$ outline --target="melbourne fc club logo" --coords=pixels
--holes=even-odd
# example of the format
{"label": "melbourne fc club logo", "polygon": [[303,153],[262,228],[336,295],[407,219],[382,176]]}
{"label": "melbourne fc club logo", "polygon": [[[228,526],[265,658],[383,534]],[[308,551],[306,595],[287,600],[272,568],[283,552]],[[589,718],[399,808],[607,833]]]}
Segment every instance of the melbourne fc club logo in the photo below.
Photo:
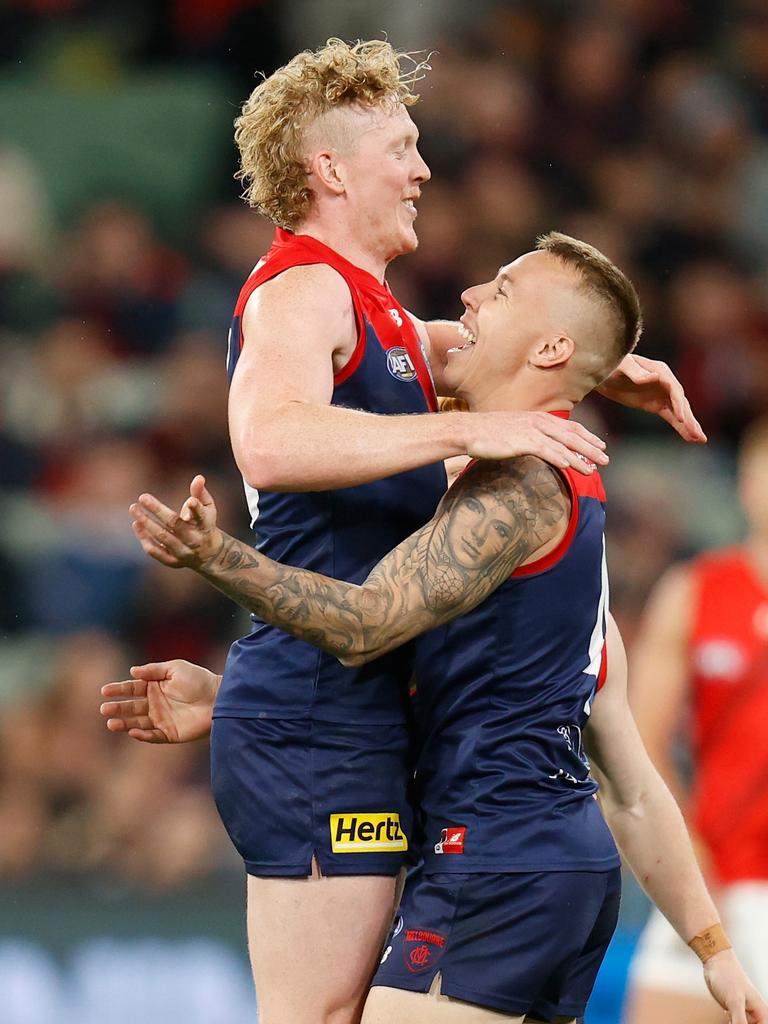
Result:
{"label": "melbourne fc club logo", "polygon": [[403,941],[403,956],[406,967],[413,973],[422,973],[433,967],[441,957],[446,944],[445,936],[439,933],[420,929],[406,929]]}
{"label": "melbourne fc club logo", "polygon": [[391,375],[397,379],[403,381],[413,381],[416,377],[416,371],[409,355],[406,349],[402,347],[396,347],[387,350],[387,367]]}

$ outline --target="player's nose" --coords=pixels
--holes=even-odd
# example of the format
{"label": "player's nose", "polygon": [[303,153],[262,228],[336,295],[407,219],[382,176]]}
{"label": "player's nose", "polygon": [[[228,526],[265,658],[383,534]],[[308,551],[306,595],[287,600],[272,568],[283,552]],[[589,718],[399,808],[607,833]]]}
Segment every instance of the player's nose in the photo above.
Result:
{"label": "player's nose", "polygon": [[479,304],[480,298],[481,286],[471,286],[463,291],[461,294],[461,301],[466,308],[476,312]]}
{"label": "player's nose", "polygon": [[416,181],[423,182],[430,180],[431,176],[431,170],[420,154],[417,149],[416,154],[417,159],[413,177]]}

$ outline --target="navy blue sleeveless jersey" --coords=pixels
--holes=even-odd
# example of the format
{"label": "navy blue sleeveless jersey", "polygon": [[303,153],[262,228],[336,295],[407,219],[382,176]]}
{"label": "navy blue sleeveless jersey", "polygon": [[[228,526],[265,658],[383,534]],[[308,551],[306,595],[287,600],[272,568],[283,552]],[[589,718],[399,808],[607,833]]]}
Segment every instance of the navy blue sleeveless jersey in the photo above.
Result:
{"label": "navy blue sleeveless jersey", "polygon": [[[297,493],[254,492],[246,486],[258,548],[273,559],[351,582],[361,583],[380,559],[430,519],[446,487],[444,467],[439,463],[359,486],[332,491]],[[398,724],[405,720],[404,692],[412,667],[412,648],[407,646],[359,669],[343,668],[335,658],[256,619],[250,634],[232,645],[215,707],[214,716],[277,718],[310,718],[352,724]],[[277,229],[273,245],[241,290],[230,331],[228,365],[231,379],[242,346],[241,315],[253,290],[290,267],[326,263],[343,276],[351,293],[358,329],[358,341],[351,360],[335,378],[332,404],[383,414],[409,414],[436,411],[437,405],[430,371],[413,323],[385,285],[314,238]]]}
{"label": "navy blue sleeveless jersey", "polygon": [[565,537],[553,552],[538,561],[521,567],[475,610],[418,639],[414,703],[422,744],[417,768],[416,791],[422,814],[423,854],[427,872],[489,872],[569,870],[603,871],[619,864],[616,848],[594,797],[596,790],[582,746],[582,734],[597,689],[606,670],[605,637],[608,591],[604,544],[604,490],[596,472],[590,478],[569,470],[563,474],[571,492],[571,513]]}

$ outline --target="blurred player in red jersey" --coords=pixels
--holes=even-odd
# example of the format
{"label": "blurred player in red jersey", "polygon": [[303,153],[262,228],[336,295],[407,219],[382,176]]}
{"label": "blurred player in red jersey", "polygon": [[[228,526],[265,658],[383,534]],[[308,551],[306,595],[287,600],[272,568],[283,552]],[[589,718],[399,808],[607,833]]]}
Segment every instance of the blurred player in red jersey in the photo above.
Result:
{"label": "blurred player in red jersey", "polygon": [[[768,663],[768,418],[754,423],[742,441],[739,462],[739,494],[750,532],[740,545],[709,552],[669,571],[652,594],[634,654],[630,696],[637,721],[651,756],[685,811],[703,868],[719,897],[719,906],[735,948],[758,989],[768,987]],[[698,963],[655,910],[642,936],[632,969],[628,1018],[629,1024],[710,1024],[723,1016],[707,997]],[[689,738],[694,770],[693,784],[687,789],[674,758],[675,741],[683,729]]]}

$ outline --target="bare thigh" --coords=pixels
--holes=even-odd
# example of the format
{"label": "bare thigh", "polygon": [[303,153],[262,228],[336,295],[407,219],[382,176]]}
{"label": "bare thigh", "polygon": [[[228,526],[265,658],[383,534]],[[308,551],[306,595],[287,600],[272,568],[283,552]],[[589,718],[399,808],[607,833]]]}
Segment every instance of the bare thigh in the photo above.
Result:
{"label": "bare thigh", "polygon": [[365,999],[393,915],[396,879],[384,876],[320,876],[314,863],[312,876],[305,878],[259,878],[248,875],[248,941],[259,1011],[259,1024],[358,1024]]}
{"label": "bare thigh", "polygon": [[713,998],[647,987],[639,985],[631,992],[624,1018],[626,1024],[722,1024],[725,1014]]}
{"label": "bare thigh", "polygon": [[[440,990],[440,976],[438,973],[429,993],[417,993],[389,987],[377,986],[371,989],[366,1000],[361,1024],[461,1024],[541,1024],[528,1016],[510,1015],[484,1007],[478,1006],[445,996]],[[568,1018],[556,1018],[556,1024],[575,1024],[575,1020]]]}

